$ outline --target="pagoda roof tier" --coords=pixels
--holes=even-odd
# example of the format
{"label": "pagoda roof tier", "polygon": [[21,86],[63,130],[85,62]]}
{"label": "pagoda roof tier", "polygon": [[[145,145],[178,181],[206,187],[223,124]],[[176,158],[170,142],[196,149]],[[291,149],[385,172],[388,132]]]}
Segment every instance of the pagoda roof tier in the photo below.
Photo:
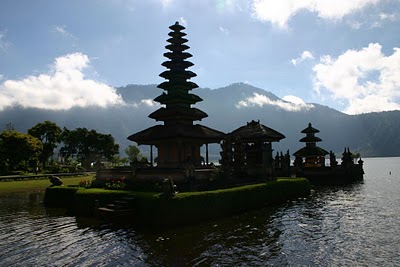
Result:
{"label": "pagoda roof tier", "polygon": [[300,142],[313,143],[322,141],[323,140],[318,137],[314,136],[309,136],[309,135],[305,137],[304,137],[298,141]]}
{"label": "pagoda roof tier", "polygon": [[175,38],[180,38],[187,35],[186,33],[178,31],[172,31],[174,32],[169,32],[168,35]]}
{"label": "pagoda roof tier", "polygon": [[132,135],[128,137],[128,139],[135,142],[139,145],[145,144],[150,145],[157,144],[169,140],[173,141],[177,139],[187,139],[195,141],[202,144],[211,143],[217,143],[221,141],[225,137],[225,133],[199,124],[194,125],[177,124],[173,125],[157,125],[146,129]]}
{"label": "pagoda roof tier", "polygon": [[186,80],[197,76],[194,72],[187,70],[167,70],[163,72],[159,75],[159,76],[169,80],[175,80],[177,79],[182,80],[180,79]]}
{"label": "pagoda roof tier", "polygon": [[179,103],[190,104],[194,104],[203,100],[202,98],[196,95],[192,94],[184,94],[180,93],[180,94],[175,93],[171,94],[167,94],[163,93],[163,94],[155,98],[154,101],[158,102],[162,104],[170,104]]}
{"label": "pagoda roof tier", "polygon": [[181,52],[186,50],[190,48],[189,46],[183,44],[178,46],[176,45],[171,44],[166,46],[165,47],[165,48],[171,51]]}
{"label": "pagoda roof tier", "polygon": [[157,87],[165,90],[170,91],[178,89],[187,90],[185,91],[191,90],[195,88],[198,88],[198,86],[196,83],[188,81],[179,82],[173,81],[167,81],[158,85]]}
{"label": "pagoda roof tier", "polygon": [[253,121],[247,123],[247,125],[241,127],[231,132],[229,135],[234,138],[236,137],[240,138],[242,142],[250,143],[257,142],[275,142],[285,138],[285,136],[277,131],[266,126],[261,124],[253,120]]}
{"label": "pagoda roof tier", "polygon": [[174,37],[167,39],[167,43],[168,42],[172,44],[177,45],[183,44],[187,42],[188,42],[188,40],[184,38],[179,38],[179,37],[177,38]]}
{"label": "pagoda roof tier", "polygon": [[177,70],[183,70],[190,67],[194,65],[192,62],[188,61],[166,61],[161,64],[161,65],[167,68]]}
{"label": "pagoda roof tier", "polygon": [[169,29],[173,30],[174,31],[178,31],[178,32],[185,29],[186,28],[178,23],[180,22],[175,22],[175,24],[170,26]]}
{"label": "pagoda roof tier", "polygon": [[186,52],[167,52],[163,54],[163,55],[169,59],[174,60],[184,60],[191,57],[193,56],[190,53]]}
{"label": "pagoda roof tier", "polygon": [[312,146],[314,147],[304,147],[294,153],[293,155],[297,157],[315,157],[328,155],[330,153],[325,150],[317,146]]}
{"label": "pagoda roof tier", "polygon": [[321,132],[317,129],[313,128],[311,122],[310,124],[309,122],[308,127],[301,131],[301,133],[309,134],[310,133],[316,133]]}
{"label": "pagoda roof tier", "polygon": [[158,121],[179,120],[183,120],[196,121],[208,117],[208,115],[204,112],[196,108],[191,108],[179,106],[175,106],[177,107],[172,107],[166,108],[162,107],[150,114],[149,117]]}

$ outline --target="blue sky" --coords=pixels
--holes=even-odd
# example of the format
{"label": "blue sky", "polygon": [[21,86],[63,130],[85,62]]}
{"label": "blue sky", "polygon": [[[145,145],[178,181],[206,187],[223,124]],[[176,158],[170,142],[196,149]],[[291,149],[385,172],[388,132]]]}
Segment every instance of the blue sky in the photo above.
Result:
{"label": "blue sky", "polygon": [[103,106],[124,104],[113,88],[130,84],[148,84],[161,83],[163,79],[157,76],[165,69],[159,64],[166,60],[163,56],[170,25],[178,21],[185,26],[194,65],[191,70],[199,75],[193,79],[200,87],[217,88],[237,82],[244,82],[271,92],[288,101],[323,104],[350,114],[400,109],[400,0],[337,0],[333,1],[305,0],[150,0],[146,1],[124,0],[50,1],[6,0],[0,2],[0,110],[15,105],[52,109],[66,109],[76,106],[96,105]]}

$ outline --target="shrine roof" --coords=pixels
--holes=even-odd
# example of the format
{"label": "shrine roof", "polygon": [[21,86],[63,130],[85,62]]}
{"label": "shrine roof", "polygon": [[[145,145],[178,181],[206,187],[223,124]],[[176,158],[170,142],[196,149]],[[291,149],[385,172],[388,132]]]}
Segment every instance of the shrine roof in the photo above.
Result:
{"label": "shrine roof", "polygon": [[317,146],[312,146],[314,147],[304,147],[295,152],[293,155],[299,157],[307,157],[324,156],[330,153],[327,151]]}
{"label": "shrine roof", "polygon": [[244,142],[255,142],[259,141],[264,142],[272,142],[279,141],[285,138],[285,136],[277,131],[262,124],[253,120],[253,121],[247,123],[247,125],[241,127],[233,131],[229,135],[232,137],[238,137]]}
{"label": "shrine roof", "polygon": [[315,142],[321,142],[322,140],[321,138],[314,136],[307,136],[302,138],[298,141],[301,142],[308,142],[306,143]]}
{"label": "shrine roof", "polygon": [[155,111],[149,115],[149,118],[155,119],[161,121],[159,120],[165,121],[163,120],[180,119],[190,119],[191,121],[198,120],[208,117],[208,115],[204,112],[196,108],[172,107],[174,108],[164,108],[162,107]]}
{"label": "shrine roof", "polygon": [[308,127],[301,131],[301,133],[307,133],[305,134],[310,133],[317,133],[321,131],[317,130],[319,129],[313,128],[311,122],[310,124],[309,122]]}
{"label": "shrine roof", "polygon": [[179,139],[179,138],[186,139],[196,140],[196,141],[204,144],[209,143],[218,143],[224,138],[226,134],[220,131],[199,124],[193,125],[177,124],[175,125],[156,125],[136,133],[128,137],[128,139],[137,143],[140,145],[143,144],[156,144],[160,141]]}
{"label": "shrine roof", "polygon": [[154,101],[164,104],[173,103],[185,103],[194,104],[203,100],[202,98],[196,95],[192,94],[187,94],[189,93],[183,94],[178,94],[180,93],[173,94],[175,93],[167,94],[164,93],[154,99]]}

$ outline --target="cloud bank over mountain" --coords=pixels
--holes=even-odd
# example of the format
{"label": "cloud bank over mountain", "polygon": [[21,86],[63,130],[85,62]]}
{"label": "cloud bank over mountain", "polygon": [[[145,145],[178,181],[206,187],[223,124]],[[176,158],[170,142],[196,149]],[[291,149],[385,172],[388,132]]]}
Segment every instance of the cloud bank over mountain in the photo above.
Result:
{"label": "cloud bank over mountain", "polygon": [[310,109],[314,107],[312,104],[306,104],[301,98],[294,96],[286,96],[283,100],[285,101],[279,100],[272,100],[264,94],[253,93],[253,96],[247,98],[238,102],[236,106],[238,108],[254,107],[255,106],[262,107],[265,105],[275,106],[286,111],[290,111],[292,112]]}
{"label": "cloud bank over mountain", "polygon": [[36,75],[32,75],[18,80],[6,80],[0,83],[0,111],[8,107],[19,106],[26,108],[34,108],[56,110],[66,110],[75,107],[86,107],[91,106],[106,107],[114,105],[120,105],[124,103],[121,97],[116,93],[116,89],[101,82],[85,78],[84,70],[90,66],[90,61],[87,55],[80,53],[74,53],[56,58],[49,72]]}

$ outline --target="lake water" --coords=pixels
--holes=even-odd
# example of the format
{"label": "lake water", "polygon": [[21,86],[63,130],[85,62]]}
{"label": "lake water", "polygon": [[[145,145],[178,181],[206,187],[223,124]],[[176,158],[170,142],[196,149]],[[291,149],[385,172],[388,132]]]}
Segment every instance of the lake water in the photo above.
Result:
{"label": "lake water", "polygon": [[149,229],[145,230],[126,225],[113,225],[65,215],[62,209],[47,209],[41,204],[43,193],[0,195],[0,266],[400,266],[400,158],[365,158],[365,174],[363,183],[342,187],[315,188],[310,197],[293,201],[274,207],[250,212],[236,216],[212,221],[193,226],[165,231]]}

